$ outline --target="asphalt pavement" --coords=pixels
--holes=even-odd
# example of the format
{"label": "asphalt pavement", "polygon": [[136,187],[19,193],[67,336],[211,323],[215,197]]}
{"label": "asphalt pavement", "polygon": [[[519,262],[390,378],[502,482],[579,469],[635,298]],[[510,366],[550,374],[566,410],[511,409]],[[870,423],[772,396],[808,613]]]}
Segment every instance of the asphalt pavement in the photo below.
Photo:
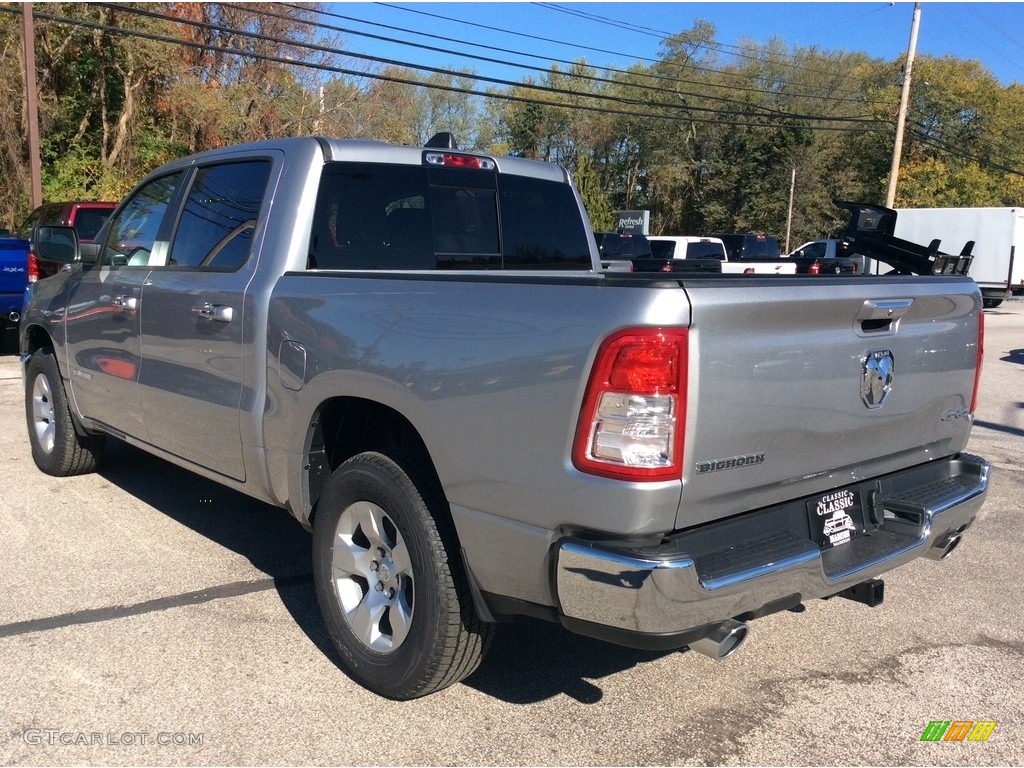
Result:
{"label": "asphalt pavement", "polygon": [[[340,671],[319,617],[310,574],[310,537],[286,514],[116,442],[99,474],[59,480],[37,472],[28,450],[20,369],[15,355],[0,355],[0,765],[792,765],[1024,765],[1024,503],[1024,302],[986,311],[986,354],[977,421],[969,449],[994,463],[989,500],[955,555],[940,563],[922,559],[886,575],[886,602],[874,610],[845,600],[814,601],[803,614],[780,613],[754,622],[746,645],[720,664],[690,652],[640,652],[589,640],[536,620],[503,625],[483,667],[464,683],[415,702],[395,703],[369,694]],[[995,722],[987,741],[921,741],[931,721]]]}

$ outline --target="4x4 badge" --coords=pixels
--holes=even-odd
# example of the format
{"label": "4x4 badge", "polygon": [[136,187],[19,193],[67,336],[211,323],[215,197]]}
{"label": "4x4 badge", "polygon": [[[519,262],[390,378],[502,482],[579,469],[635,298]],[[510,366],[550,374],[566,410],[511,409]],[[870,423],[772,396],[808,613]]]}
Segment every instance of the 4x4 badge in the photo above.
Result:
{"label": "4x4 badge", "polygon": [[869,409],[874,409],[882,406],[890,394],[894,373],[894,358],[892,352],[888,350],[869,351],[863,362],[862,371],[862,378],[860,390],[862,400]]}

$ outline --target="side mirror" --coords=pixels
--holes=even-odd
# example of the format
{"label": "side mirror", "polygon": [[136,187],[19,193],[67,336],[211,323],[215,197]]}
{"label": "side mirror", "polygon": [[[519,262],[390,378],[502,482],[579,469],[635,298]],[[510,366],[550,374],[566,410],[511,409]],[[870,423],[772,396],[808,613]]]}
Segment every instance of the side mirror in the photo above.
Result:
{"label": "side mirror", "polygon": [[33,230],[31,243],[33,251],[38,258],[70,264],[80,258],[79,249],[79,238],[75,227],[59,225],[40,225]]}

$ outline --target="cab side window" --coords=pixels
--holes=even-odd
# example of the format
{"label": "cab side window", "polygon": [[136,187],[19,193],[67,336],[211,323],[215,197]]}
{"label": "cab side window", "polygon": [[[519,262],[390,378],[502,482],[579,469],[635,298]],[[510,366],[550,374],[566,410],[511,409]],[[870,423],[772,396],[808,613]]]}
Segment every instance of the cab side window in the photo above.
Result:
{"label": "cab side window", "polygon": [[271,160],[257,160],[202,167],[197,171],[188,193],[166,265],[170,267],[187,267],[223,271],[236,271],[248,260],[271,168]]}
{"label": "cab side window", "polygon": [[826,243],[814,242],[802,249],[802,255],[806,257],[820,258],[824,258],[826,254]]}
{"label": "cab side window", "polygon": [[419,166],[359,163],[332,163],[325,166],[315,211],[309,246],[308,265],[310,269],[433,269],[435,263],[430,224],[430,209],[426,170]]}
{"label": "cab side window", "polygon": [[113,219],[99,257],[99,266],[147,266],[156,261],[162,260],[166,255],[167,243],[157,239],[169,204],[174,197],[184,176],[184,170],[153,180],[140,189],[120,210]]}

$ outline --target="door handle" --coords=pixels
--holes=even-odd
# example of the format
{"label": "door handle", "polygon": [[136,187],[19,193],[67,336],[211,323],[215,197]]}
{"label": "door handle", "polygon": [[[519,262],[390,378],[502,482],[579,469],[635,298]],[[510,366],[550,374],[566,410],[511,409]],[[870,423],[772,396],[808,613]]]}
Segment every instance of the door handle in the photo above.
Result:
{"label": "door handle", "polygon": [[858,321],[871,320],[898,320],[910,310],[914,300],[907,298],[866,300],[861,307],[856,316]]}
{"label": "door handle", "polygon": [[112,299],[112,306],[124,312],[136,312],[138,301],[136,297],[119,295]]}
{"label": "door handle", "polygon": [[858,334],[863,336],[876,335],[891,335],[897,332],[900,320],[910,310],[914,300],[909,298],[866,300],[857,313],[855,320],[855,329]]}
{"label": "door handle", "polygon": [[228,306],[220,305],[214,305],[208,302],[195,309],[201,319],[204,319],[227,323],[231,322],[233,315],[233,308]]}

